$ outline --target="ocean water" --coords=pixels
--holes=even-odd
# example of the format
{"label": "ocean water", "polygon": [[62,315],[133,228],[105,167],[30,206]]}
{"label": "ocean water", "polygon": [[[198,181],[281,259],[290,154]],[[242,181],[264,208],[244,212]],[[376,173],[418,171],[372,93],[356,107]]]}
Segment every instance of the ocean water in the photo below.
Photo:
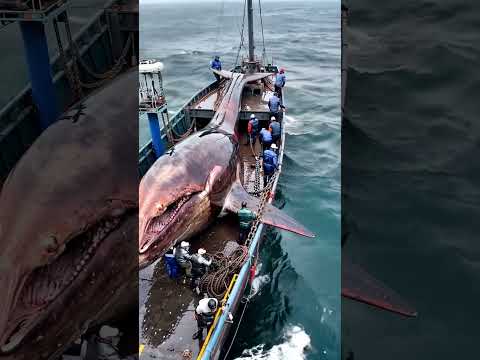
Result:
{"label": "ocean water", "polygon": [[350,8],[348,40],[349,46],[349,64],[344,126],[342,130],[342,191],[345,196],[342,209],[349,236],[343,251],[410,302],[418,312],[417,319],[408,319],[345,300],[342,307],[342,340],[345,352],[352,351],[357,359],[479,359],[478,351],[480,308],[480,248],[478,240],[478,218],[480,211],[480,171],[479,155],[480,133],[478,92],[480,81],[478,66],[480,56],[479,3],[474,1],[351,1],[345,2]]}
{"label": "ocean water", "polygon": [[[262,7],[265,41],[267,56],[286,69],[287,85],[286,149],[283,169],[276,202],[290,215],[300,220],[318,235],[315,239],[301,238],[286,232],[269,230],[261,254],[261,268],[255,281],[256,293],[248,308],[230,355],[230,359],[338,359],[340,355],[340,149],[341,141],[340,94],[340,3],[320,1],[263,2]],[[164,63],[163,79],[170,112],[175,113],[194,93],[214,80],[208,66],[214,54],[220,55],[225,69],[234,65],[240,38],[244,1],[216,2],[140,4],[140,58],[156,58]],[[262,44],[258,15],[255,19],[256,52],[261,54]],[[148,125],[144,119],[140,121],[140,144],[148,139]]]}

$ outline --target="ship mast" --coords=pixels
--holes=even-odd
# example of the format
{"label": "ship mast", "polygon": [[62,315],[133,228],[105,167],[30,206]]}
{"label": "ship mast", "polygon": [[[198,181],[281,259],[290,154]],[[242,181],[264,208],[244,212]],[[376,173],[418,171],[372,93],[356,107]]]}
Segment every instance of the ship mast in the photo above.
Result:
{"label": "ship mast", "polygon": [[254,44],[253,23],[253,0],[247,0],[248,16],[248,27],[249,47],[249,62],[252,63],[255,61],[254,56]]}

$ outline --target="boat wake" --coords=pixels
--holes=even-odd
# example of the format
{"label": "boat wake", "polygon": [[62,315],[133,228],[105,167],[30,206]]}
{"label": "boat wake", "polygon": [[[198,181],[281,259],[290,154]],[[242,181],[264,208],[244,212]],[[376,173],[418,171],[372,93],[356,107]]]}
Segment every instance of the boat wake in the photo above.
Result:
{"label": "boat wake", "polygon": [[269,360],[302,360],[306,359],[306,354],[309,348],[310,348],[311,340],[310,336],[299,326],[291,326],[286,332],[284,336],[284,342],[280,344],[276,345],[269,349],[265,350],[265,344],[258,345],[250,349],[244,350],[241,356],[235,359],[236,360],[256,359]]}
{"label": "boat wake", "polygon": [[289,115],[285,115],[283,121],[285,125],[285,130],[287,134],[292,135],[304,135],[309,133],[305,131],[305,125],[302,120],[293,117]]}

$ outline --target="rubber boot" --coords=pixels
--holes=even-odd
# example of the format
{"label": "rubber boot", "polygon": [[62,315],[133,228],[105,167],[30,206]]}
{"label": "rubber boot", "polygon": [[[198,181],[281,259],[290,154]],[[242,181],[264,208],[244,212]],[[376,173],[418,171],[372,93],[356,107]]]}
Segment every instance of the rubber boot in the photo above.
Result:
{"label": "rubber boot", "polygon": [[203,334],[203,329],[199,329],[192,337],[193,340],[200,339],[198,340],[202,340]]}

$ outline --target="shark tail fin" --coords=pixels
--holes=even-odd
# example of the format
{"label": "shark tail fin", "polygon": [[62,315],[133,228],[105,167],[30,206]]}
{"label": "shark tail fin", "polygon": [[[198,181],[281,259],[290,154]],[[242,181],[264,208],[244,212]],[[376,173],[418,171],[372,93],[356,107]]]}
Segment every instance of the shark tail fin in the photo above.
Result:
{"label": "shark tail fin", "polygon": [[[301,224],[281,210],[268,203],[266,203],[262,219],[262,223],[276,227],[307,237],[315,237],[315,235]],[[235,213],[240,209],[243,201],[247,201],[247,207],[256,213],[259,203],[259,199],[248,194],[238,179],[232,186],[232,187],[225,202],[225,209]]]}
{"label": "shark tail fin", "polygon": [[253,73],[255,74],[246,75],[245,80],[247,83],[250,82],[259,80],[267,77],[272,75],[272,73]]}
{"label": "shark tail fin", "polygon": [[219,75],[224,78],[231,79],[233,78],[233,73],[229,71],[225,70],[220,70],[212,69],[212,70],[215,74]]}
{"label": "shark tail fin", "polygon": [[417,312],[404,300],[392,290],[378,280],[373,277],[360,267],[352,263],[342,255],[342,296],[371,305],[372,306],[406,316],[413,317],[417,316]]}

